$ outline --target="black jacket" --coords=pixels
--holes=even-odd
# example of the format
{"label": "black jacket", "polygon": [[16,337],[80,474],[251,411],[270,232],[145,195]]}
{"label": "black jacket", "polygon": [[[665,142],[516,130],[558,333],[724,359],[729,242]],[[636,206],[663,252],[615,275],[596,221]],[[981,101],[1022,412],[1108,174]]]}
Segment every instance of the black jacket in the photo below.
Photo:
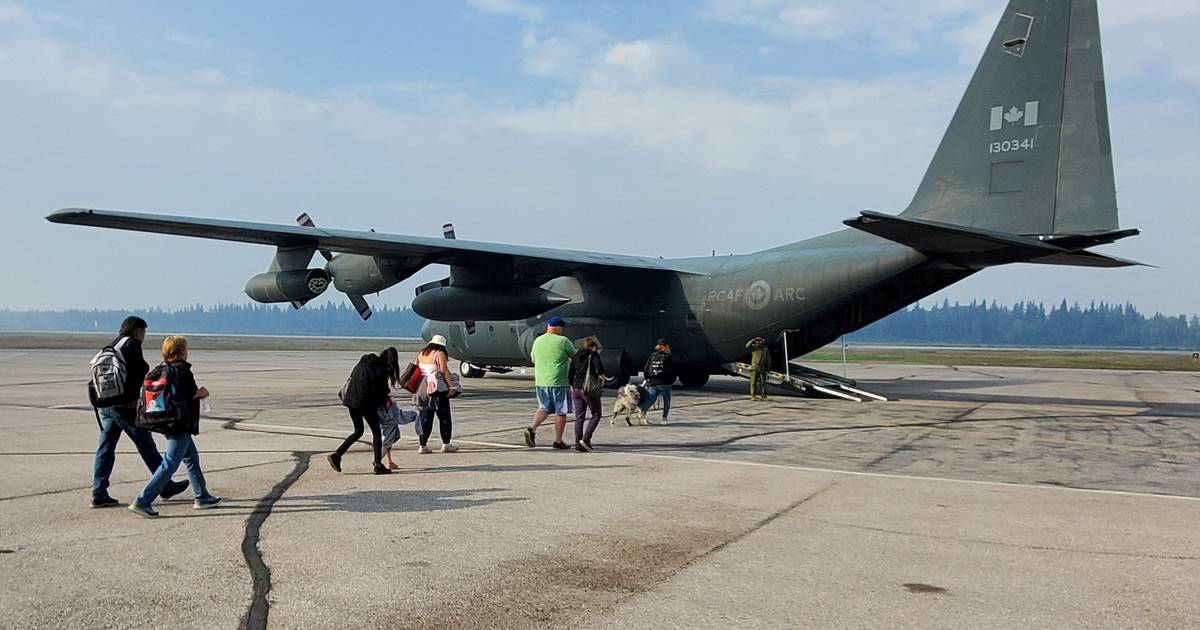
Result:
{"label": "black jacket", "polygon": [[348,380],[344,397],[342,403],[347,407],[355,409],[371,409],[383,406],[390,391],[386,362],[376,354],[367,354],[362,356],[352,371]]}
{"label": "black jacket", "polygon": [[163,431],[167,435],[189,433],[196,436],[199,432],[200,400],[195,397],[198,391],[198,387],[193,373],[191,369],[191,364],[185,361],[167,362],[175,371],[175,384],[177,395],[185,402],[187,410],[186,417]]}
{"label": "black jacket", "polygon": [[[643,372],[646,378],[646,384],[650,386],[655,386],[672,385],[676,379],[676,375],[671,354],[660,351],[655,351],[649,357],[644,367]],[[663,373],[658,376],[650,376],[651,372],[651,366],[658,360],[662,360],[664,369]]]}
{"label": "black jacket", "polygon": [[600,377],[604,377],[603,365],[598,352],[591,349],[582,349],[572,357],[570,368],[570,386],[582,390],[586,376],[589,364],[590,364],[594,373]]}
{"label": "black jacket", "polygon": [[[125,363],[127,376],[125,394],[114,404],[125,406],[132,406],[137,403],[144,378],[150,367],[144,359],[141,342],[136,338],[130,335],[120,350]],[[109,344],[115,348],[122,338],[116,338]]]}

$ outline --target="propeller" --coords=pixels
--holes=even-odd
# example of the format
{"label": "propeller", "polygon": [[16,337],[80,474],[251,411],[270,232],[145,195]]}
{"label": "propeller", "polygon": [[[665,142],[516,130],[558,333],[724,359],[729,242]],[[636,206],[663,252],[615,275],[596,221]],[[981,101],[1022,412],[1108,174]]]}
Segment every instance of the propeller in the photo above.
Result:
{"label": "propeller", "polygon": [[[352,294],[346,294],[349,300],[360,316],[364,321],[369,319],[373,313],[371,308],[362,295]],[[296,219],[297,224],[303,227],[316,227],[310,216],[306,212],[300,214]],[[324,257],[327,262],[332,261],[333,257],[332,253],[327,250],[319,247],[317,251]],[[304,304],[293,302],[294,308],[299,308]]]}
{"label": "propeller", "polygon": [[[456,235],[453,223],[445,223],[442,228],[444,238],[448,240],[456,240]],[[468,335],[473,335],[476,331],[476,322],[473,320],[467,320],[463,322]]]}

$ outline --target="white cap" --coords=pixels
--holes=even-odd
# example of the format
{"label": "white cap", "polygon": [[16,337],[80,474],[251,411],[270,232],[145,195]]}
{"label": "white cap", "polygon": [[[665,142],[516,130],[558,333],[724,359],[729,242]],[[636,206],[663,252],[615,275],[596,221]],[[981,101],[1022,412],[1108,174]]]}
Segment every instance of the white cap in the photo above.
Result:
{"label": "white cap", "polygon": [[431,338],[429,343],[444,346],[448,345],[446,339],[442,334],[436,334]]}

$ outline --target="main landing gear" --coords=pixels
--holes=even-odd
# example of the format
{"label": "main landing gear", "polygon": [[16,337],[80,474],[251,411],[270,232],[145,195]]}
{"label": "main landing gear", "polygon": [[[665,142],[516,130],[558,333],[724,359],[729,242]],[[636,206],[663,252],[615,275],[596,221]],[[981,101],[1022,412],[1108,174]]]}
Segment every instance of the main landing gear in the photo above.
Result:
{"label": "main landing gear", "polygon": [[459,371],[461,376],[464,378],[481,378],[486,374],[486,370],[483,368],[477,367],[465,361],[461,362]]}

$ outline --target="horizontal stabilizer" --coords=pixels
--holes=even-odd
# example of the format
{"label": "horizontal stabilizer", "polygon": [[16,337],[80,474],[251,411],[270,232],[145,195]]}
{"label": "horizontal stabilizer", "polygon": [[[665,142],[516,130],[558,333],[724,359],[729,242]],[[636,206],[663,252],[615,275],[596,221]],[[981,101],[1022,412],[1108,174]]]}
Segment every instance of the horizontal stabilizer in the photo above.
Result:
{"label": "horizontal stabilizer", "polygon": [[1135,266],[1155,267],[1156,266],[1144,263],[1084,250],[1080,250],[1027,261],[1032,263],[1089,267],[1112,268]]}
{"label": "horizontal stabilizer", "polygon": [[942,259],[963,267],[975,269],[1010,263],[1022,262],[1099,267],[1118,267],[1141,264],[1135,262],[1082,250],[1087,245],[1109,242],[1137,233],[1134,229],[1083,235],[1057,235],[1052,240],[908,217],[899,217],[871,211],[863,211],[859,217],[843,221],[846,225],[910,247],[930,257]]}

